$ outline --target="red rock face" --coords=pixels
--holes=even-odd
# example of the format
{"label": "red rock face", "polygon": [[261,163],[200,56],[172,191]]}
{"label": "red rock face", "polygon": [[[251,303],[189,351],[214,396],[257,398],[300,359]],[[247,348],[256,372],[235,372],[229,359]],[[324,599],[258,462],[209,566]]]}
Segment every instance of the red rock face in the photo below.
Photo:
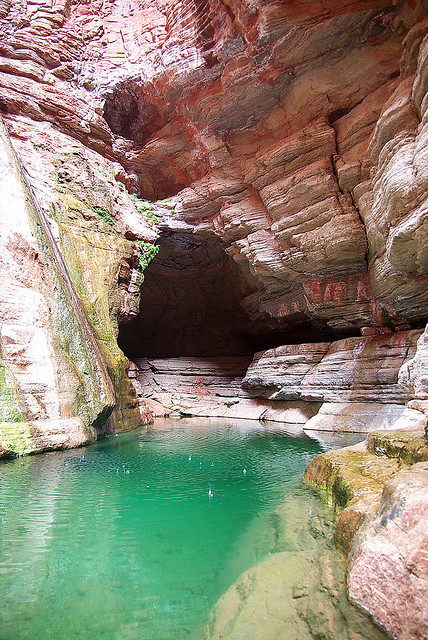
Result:
{"label": "red rock face", "polygon": [[[170,356],[185,356],[196,374],[189,407],[199,407],[205,389],[195,355],[220,361],[219,355],[248,356],[256,350],[288,345],[257,359],[245,382],[251,390],[281,403],[291,396],[317,402],[315,409],[298,402],[291,414],[260,411],[260,400],[222,400],[221,414],[305,422],[325,399],[314,426],[328,429],[340,419],[345,426],[383,420],[427,420],[426,332],[419,340],[415,358],[407,359],[413,346],[393,331],[419,329],[428,317],[428,115],[428,0],[49,0],[0,0],[0,108],[42,208],[56,231],[72,279],[123,402],[115,408],[115,429],[128,427],[137,403],[122,379],[127,365],[116,343],[116,320],[130,323],[121,329],[120,342],[128,355],[152,358],[146,368],[153,372],[162,357],[161,372],[144,384],[156,386],[171,378]],[[74,384],[53,361],[50,343],[62,342],[64,313],[49,289],[29,219],[16,234],[9,206],[2,265],[3,296],[12,310],[0,305],[1,353],[28,405],[24,418],[33,422],[29,450],[76,445],[93,438],[102,407],[80,418],[95,391],[81,391],[78,379],[87,373],[78,357]],[[390,519],[388,493],[373,529],[383,528],[382,541],[392,552],[377,566],[376,532],[368,530],[351,565],[350,586],[353,598],[370,612],[371,588],[377,592],[371,613],[398,638],[426,637],[422,607],[425,601],[411,579],[417,573],[426,584],[424,523],[426,499],[415,506],[403,496],[406,511]],[[137,317],[142,252],[158,238],[161,251],[144,273],[140,310]],[[130,197],[126,190],[150,202],[170,198],[153,211]],[[378,403],[381,396],[396,404],[376,413],[366,400]],[[36,385],[21,365],[27,353],[27,365],[38,365]],[[11,415],[16,421],[13,383],[7,387]],[[64,368],[71,353],[66,343],[57,357]],[[400,568],[400,581],[391,578],[391,561]],[[20,450],[0,441],[0,454]],[[404,587],[395,594],[383,588],[401,582]],[[218,415],[218,409],[205,405],[205,415]],[[218,382],[223,389],[231,375],[224,374]],[[62,330],[49,328],[52,315]],[[399,406],[411,397],[406,415]],[[16,331],[16,317],[22,318],[22,330]],[[400,486],[389,488],[401,499]],[[4,174],[8,192],[14,183]],[[175,401],[170,383],[165,392]]]}
{"label": "red rock face", "polygon": [[[221,243],[234,265],[229,274],[238,281],[227,307],[233,334],[242,333],[242,323],[252,327],[253,334],[272,335],[272,344],[302,339],[299,330],[306,332],[305,340],[330,339],[357,333],[361,327],[421,323],[428,316],[426,233],[427,150],[426,101],[427,6],[424,1],[399,2],[383,1],[311,2],[269,0],[150,0],[123,2],[55,2],[50,6],[27,3],[25,8],[4,0],[0,8],[3,30],[0,67],[1,107],[13,135],[33,137],[32,121],[43,122],[122,166],[119,176],[129,189],[150,200],[174,198],[175,214],[163,224],[164,237],[174,235],[178,219],[186,228],[179,233],[206,239],[206,253]],[[177,279],[173,253],[165,257],[171,284]],[[156,284],[147,273],[147,295],[156,297]],[[179,277],[188,278],[183,290],[191,291],[193,275],[183,270]],[[175,294],[169,284],[160,297],[167,302]],[[200,282],[206,282],[204,272],[216,250],[200,269]],[[218,354],[229,351],[226,338]],[[223,288],[221,277],[213,289]]]}

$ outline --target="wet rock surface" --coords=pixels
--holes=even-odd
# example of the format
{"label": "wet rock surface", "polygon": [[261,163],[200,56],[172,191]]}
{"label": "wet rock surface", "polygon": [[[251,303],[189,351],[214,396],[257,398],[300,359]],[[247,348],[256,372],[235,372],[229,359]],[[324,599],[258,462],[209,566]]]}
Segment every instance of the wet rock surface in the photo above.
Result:
{"label": "wet rock surface", "polygon": [[423,431],[399,431],[371,433],[364,443],[319,456],[311,462],[305,474],[307,482],[321,491],[330,504],[341,510],[335,525],[335,542],[350,556],[348,574],[348,588],[351,599],[367,612],[395,638],[423,638],[426,634],[426,606],[427,583],[426,561],[427,473],[428,447]]}
{"label": "wet rock surface", "polygon": [[425,638],[428,632],[426,616],[427,611],[428,567],[428,538],[426,528],[426,519],[428,515],[428,462],[424,461],[413,465],[410,469],[406,469],[395,475],[384,487],[381,502],[375,519],[358,536],[349,566],[348,581],[349,594],[353,602],[365,609],[395,637],[400,639]]}

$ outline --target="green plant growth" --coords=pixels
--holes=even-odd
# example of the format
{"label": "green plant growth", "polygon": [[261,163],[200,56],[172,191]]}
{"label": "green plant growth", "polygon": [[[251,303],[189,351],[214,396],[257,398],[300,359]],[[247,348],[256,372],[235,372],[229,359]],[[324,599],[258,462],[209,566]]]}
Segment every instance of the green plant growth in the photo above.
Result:
{"label": "green plant growth", "polygon": [[156,225],[158,225],[160,221],[161,217],[153,212],[150,212],[150,211],[146,213],[146,216],[148,219],[149,226]]}
{"label": "green plant growth", "polygon": [[14,383],[9,373],[1,359],[0,360],[0,422],[18,422],[23,421],[19,407],[17,393]]}
{"label": "green plant growth", "polygon": [[138,212],[146,216],[149,225],[151,226],[159,224],[161,216],[157,214],[153,211],[153,204],[147,201],[141,199],[135,194],[130,194],[130,197],[134,204]]}
{"label": "green plant growth", "polygon": [[176,205],[176,203],[172,202],[170,199],[166,198],[167,199],[159,200],[158,199],[157,203],[166,207],[169,207],[171,213],[174,213]]}
{"label": "green plant growth", "polygon": [[98,86],[98,82],[97,78],[93,76],[88,76],[84,81],[83,85],[88,89],[94,89]]}
{"label": "green plant growth", "polygon": [[48,145],[44,143],[40,142],[32,142],[32,145],[35,150],[37,150],[41,149],[46,150],[52,153],[53,153],[53,149]]}
{"label": "green plant growth", "polygon": [[109,212],[102,208],[97,206],[91,205],[90,207],[92,211],[98,215],[109,225],[113,227],[115,227],[115,222]]}
{"label": "green plant growth", "polygon": [[148,243],[138,239],[137,243],[139,247],[139,266],[143,271],[153,259],[157,255],[159,251],[159,246]]}

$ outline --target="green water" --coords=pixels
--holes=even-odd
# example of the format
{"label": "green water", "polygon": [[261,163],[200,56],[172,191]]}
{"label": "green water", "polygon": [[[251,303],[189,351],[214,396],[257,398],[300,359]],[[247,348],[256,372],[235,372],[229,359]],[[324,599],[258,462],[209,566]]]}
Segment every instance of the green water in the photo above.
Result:
{"label": "green water", "polygon": [[209,611],[222,593],[248,568],[269,554],[275,537],[273,512],[276,506],[295,490],[309,461],[323,449],[320,444],[306,437],[292,438],[281,432],[256,430],[249,422],[200,423],[196,420],[164,422],[160,428],[108,438],[88,448],[14,460],[0,464],[0,640],[129,640],[177,640],[200,637]]}

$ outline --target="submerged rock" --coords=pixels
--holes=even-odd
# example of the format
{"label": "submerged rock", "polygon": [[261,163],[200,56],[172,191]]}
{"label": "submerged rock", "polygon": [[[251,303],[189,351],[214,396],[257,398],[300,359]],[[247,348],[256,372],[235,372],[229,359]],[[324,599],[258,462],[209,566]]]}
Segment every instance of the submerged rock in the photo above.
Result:
{"label": "submerged rock", "polygon": [[223,637],[232,640],[247,638],[254,640],[310,640],[319,637],[329,640],[382,640],[386,636],[370,622],[368,618],[348,603],[346,595],[345,574],[345,564],[339,553],[330,546],[332,523],[331,514],[321,508],[318,502],[309,495],[300,494],[277,509],[277,537],[274,552],[268,558],[244,573],[221,598],[212,611],[204,635],[205,640],[218,640]]}

